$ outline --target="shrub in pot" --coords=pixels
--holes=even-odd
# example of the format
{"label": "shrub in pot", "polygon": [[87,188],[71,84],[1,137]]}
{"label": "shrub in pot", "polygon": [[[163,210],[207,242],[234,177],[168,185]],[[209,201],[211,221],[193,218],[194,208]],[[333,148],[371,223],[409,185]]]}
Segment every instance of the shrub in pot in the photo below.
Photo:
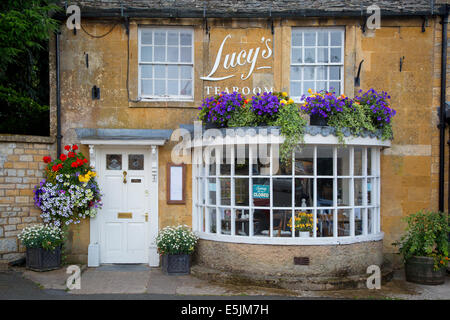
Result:
{"label": "shrub in pot", "polygon": [[169,226],[162,229],[159,233],[156,240],[158,252],[161,256],[161,268],[164,273],[170,275],[185,275],[190,273],[191,259],[191,255],[194,251],[198,238],[186,225],[180,225],[175,227]]}
{"label": "shrub in pot", "polygon": [[405,273],[407,281],[421,284],[436,285],[445,283],[446,268],[448,264],[448,233],[450,230],[447,214],[439,212],[428,212],[420,211],[405,218],[407,223],[406,234],[402,236],[400,240],[393,245],[399,245],[399,251],[403,258],[405,265]]}
{"label": "shrub in pot", "polygon": [[21,233],[18,236],[19,239],[26,248],[26,268],[37,271],[46,271],[60,268],[61,264],[61,247],[64,241],[63,233],[60,228],[50,225],[39,224],[41,225],[34,225],[23,229]]}

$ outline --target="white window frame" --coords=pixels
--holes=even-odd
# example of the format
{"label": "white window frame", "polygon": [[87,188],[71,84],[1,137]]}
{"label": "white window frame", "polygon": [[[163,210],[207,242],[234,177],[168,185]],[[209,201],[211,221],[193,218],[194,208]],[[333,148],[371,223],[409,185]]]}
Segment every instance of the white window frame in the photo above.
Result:
{"label": "white window frame", "polygon": [[[208,166],[204,167],[200,164],[193,165],[192,175],[193,187],[193,228],[202,239],[236,243],[287,245],[321,245],[344,244],[382,240],[385,234],[380,229],[380,156],[383,145],[367,141],[374,139],[359,138],[368,142],[349,145],[350,165],[348,175],[337,176],[337,152],[338,144],[330,143],[331,139],[323,138],[322,143],[306,144],[314,147],[314,174],[306,176],[300,175],[295,175],[294,168],[291,175],[272,175],[272,160],[270,174],[258,177],[270,178],[270,207],[254,207],[252,197],[252,176],[251,169],[248,176],[249,180],[249,205],[244,207],[234,205],[235,198],[234,189],[235,177],[240,178],[245,176],[234,176],[234,160],[232,162],[230,176],[219,176],[220,168],[216,164],[216,171],[213,175],[208,172]],[[313,224],[317,226],[317,213],[322,207],[317,207],[317,178],[328,178],[333,179],[333,205],[325,208],[333,211],[333,236],[318,237],[315,229],[309,238],[296,237],[294,232],[288,237],[276,237],[272,231],[268,237],[253,235],[253,213],[255,209],[270,210],[270,229],[273,230],[273,210],[292,210],[292,217],[297,210],[307,210],[313,213]],[[292,198],[293,197],[292,207],[273,207],[273,178],[292,178],[293,184]],[[295,207],[295,178],[312,178],[314,183],[313,196],[313,207]],[[317,146],[327,145],[333,148],[333,176],[317,176]],[[247,209],[250,216],[249,227],[249,235],[236,235],[235,224],[235,209]],[[337,179],[349,178],[350,206],[340,206],[337,202]],[[339,209],[346,209],[350,211],[350,234],[345,236],[338,236],[337,214]],[[219,205],[220,196],[220,188],[219,181],[221,177],[229,177],[231,182],[231,205]],[[221,233],[221,225],[220,208],[231,209],[231,235]],[[363,170],[365,174],[355,176],[353,171],[354,163],[354,150],[357,146],[363,148]],[[361,205],[355,205],[354,192],[354,182],[355,178],[362,180],[362,188],[363,196]],[[209,204],[207,200],[208,184],[208,179],[216,179],[216,200],[214,204]],[[216,209],[216,233],[211,233],[209,229],[209,221],[208,208]],[[355,235],[355,209],[360,209],[362,223],[361,234]],[[367,203],[367,182],[371,178],[372,198],[372,204]],[[371,148],[371,173],[367,172],[367,148]],[[371,227],[372,232],[369,234],[369,209],[373,212]],[[249,148],[249,168],[252,168],[252,148]],[[199,187],[202,182],[204,187]]]}
{"label": "white window frame", "polygon": [[[138,88],[139,96],[142,101],[177,101],[190,102],[194,101],[195,84],[194,71],[194,64],[195,60],[194,53],[195,52],[194,47],[195,43],[194,36],[194,29],[191,27],[178,27],[166,26],[162,27],[148,26],[140,26],[138,29]],[[189,32],[191,35],[192,42],[191,51],[191,62],[145,62],[141,61],[141,47],[146,45],[142,45],[141,40],[141,35],[143,30],[165,30]],[[141,89],[142,89],[141,80],[141,65],[153,65],[151,66],[160,65],[191,66],[192,92],[191,96],[179,95],[168,95],[164,96],[150,95],[143,95]],[[153,94],[155,84],[153,79]],[[152,47],[154,47],[154,38],[152,42]],[[166,58],[167,56],[167,43],[166,45]],[[180,77],[178,80],[180,86]],[[167,80],[166,85],[167,87]]]}
{"label": "white window frame", "polygon": [[[289,89],[291,86],[291,67],[297,66],[300,67],[310,66],[315,67],[326,66],[324,67],[335,66],[340,66],[340,72],[341,76],[340,83],[340,92],[336,92],[337,96],[345,92],[344,83],[345,49],[345,27],[292,27],[291,30],[290,54],[290,58],[289,73],[290,74]],[[342,61],[338,63],[331,62],[331,37],[328,38],[328,59],[329,63],[321,63],[317,62],[318,50],[317,42],[318,37],[316,32],[316,45],[314,46],[316,49],[315,63],[293,63],[292,56],[292,47],[293,49],[292,41],[293,37],[292,36],[295,31],[303,31],[301,32],[309,31],[320,32],[318,31],[341,31],[341,36],[342,44],[341,53]],[[301,96],[295,96],[293,91],[291,89],[290,92],[291,97],[295,102],[299,103],[304,102],[301,100]],[[304,60],[304,37],[302,37],[302,57]],[[328,73],[327,85],[329,90],[329,75]],[[314,83],[318,82],[316,74],[315,75]],[[301,79],[302,87],[304,81]],[[336,80],[332,82],[340,82]],[[303,79],[303,74],[301,76]]]}

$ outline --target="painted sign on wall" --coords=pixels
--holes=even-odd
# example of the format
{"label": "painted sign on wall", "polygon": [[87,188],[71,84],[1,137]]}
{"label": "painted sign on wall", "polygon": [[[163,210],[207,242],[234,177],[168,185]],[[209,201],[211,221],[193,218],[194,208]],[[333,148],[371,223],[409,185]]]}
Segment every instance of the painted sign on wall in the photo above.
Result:
{"label": "painted sign on wall", "polygon": [[214,28],[211,33],[209,52],[209,63],[207,74],[199,78],[212,83],[204,86],[206,95],[217,94],[221,92],[231,92],[236,91],[246,95],[273,91],[273,46],[272,35],[269,30],[257,28],[233,29],[218,28]]}

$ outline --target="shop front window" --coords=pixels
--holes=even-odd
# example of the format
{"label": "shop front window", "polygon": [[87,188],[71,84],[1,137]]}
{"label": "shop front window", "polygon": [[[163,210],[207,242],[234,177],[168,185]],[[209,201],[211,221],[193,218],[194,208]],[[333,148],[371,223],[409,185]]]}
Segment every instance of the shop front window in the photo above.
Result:
{"label": "shop front window", "polygon": [[211,153],[220,155],[221,162],[214,165],[199,165],[195,168],[197,185],[196,199],[198,230],[204,230],[203,235],[217,236],[221,239],[258,239],[262,244],[275,238],[288,243],[300,243],[317,239],[323,242],[343,238],[359,240],[380,234],[379,223],[379,164],[380,146],[366,146],[306,145],[292,153],[292,162],[281,164],[268,148],[268,159],[259,159],[255,154],[256,146],[245,146],[244,158],[235,156],[239,147],[235,146],[226,152],[224,148],[218,147]]}

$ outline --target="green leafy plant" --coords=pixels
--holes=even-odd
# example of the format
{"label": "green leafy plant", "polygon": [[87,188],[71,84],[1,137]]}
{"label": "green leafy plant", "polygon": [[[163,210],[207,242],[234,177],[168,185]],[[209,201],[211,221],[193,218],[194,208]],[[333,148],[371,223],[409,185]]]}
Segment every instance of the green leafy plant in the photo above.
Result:
{"label": "green leafy plant", "polygon": [[298,146],[299,142],[303,144],[304,129],[308,122],[301,116],[300,111],[298,105],[294,103],[290,103],[282,106],[279,111],[277,119],[268,124],[280,127],[280,131],[284,138],[285,139],[283,143],[280,148],[280,158],[283,163],[290,163],[292,157],[292,153],[294,149]]}
{"label": "green leafy plant", "polygon": [[448,225],[448,218],[446,213],[425,211],[420,211],[403,218],[407,223],[406,233],[396,242],[393,245],[399,246],[399,251],[405,262],[413,256],[419,256],[432,257],[434,260],[434,267],[436,271],[448,264],[448,232],[450,232],[450,228]]}
{"label": "green leafy plant", "polygon": [[190,254],[194,252],[195,248],[198,238],[191,230],[188,226],[184,225],[180,225],[175,227],[169,226],[162,229],[157,236],[156,241],[158,251],[161,255],[170,254]]}
{"label": "green leafy plant", "polygon": [[59,227],[48,225],[40,224],[24,228],[18,236],[24,246],[28,248],[41,248],[52,251],[64,243],[64,232]]}

